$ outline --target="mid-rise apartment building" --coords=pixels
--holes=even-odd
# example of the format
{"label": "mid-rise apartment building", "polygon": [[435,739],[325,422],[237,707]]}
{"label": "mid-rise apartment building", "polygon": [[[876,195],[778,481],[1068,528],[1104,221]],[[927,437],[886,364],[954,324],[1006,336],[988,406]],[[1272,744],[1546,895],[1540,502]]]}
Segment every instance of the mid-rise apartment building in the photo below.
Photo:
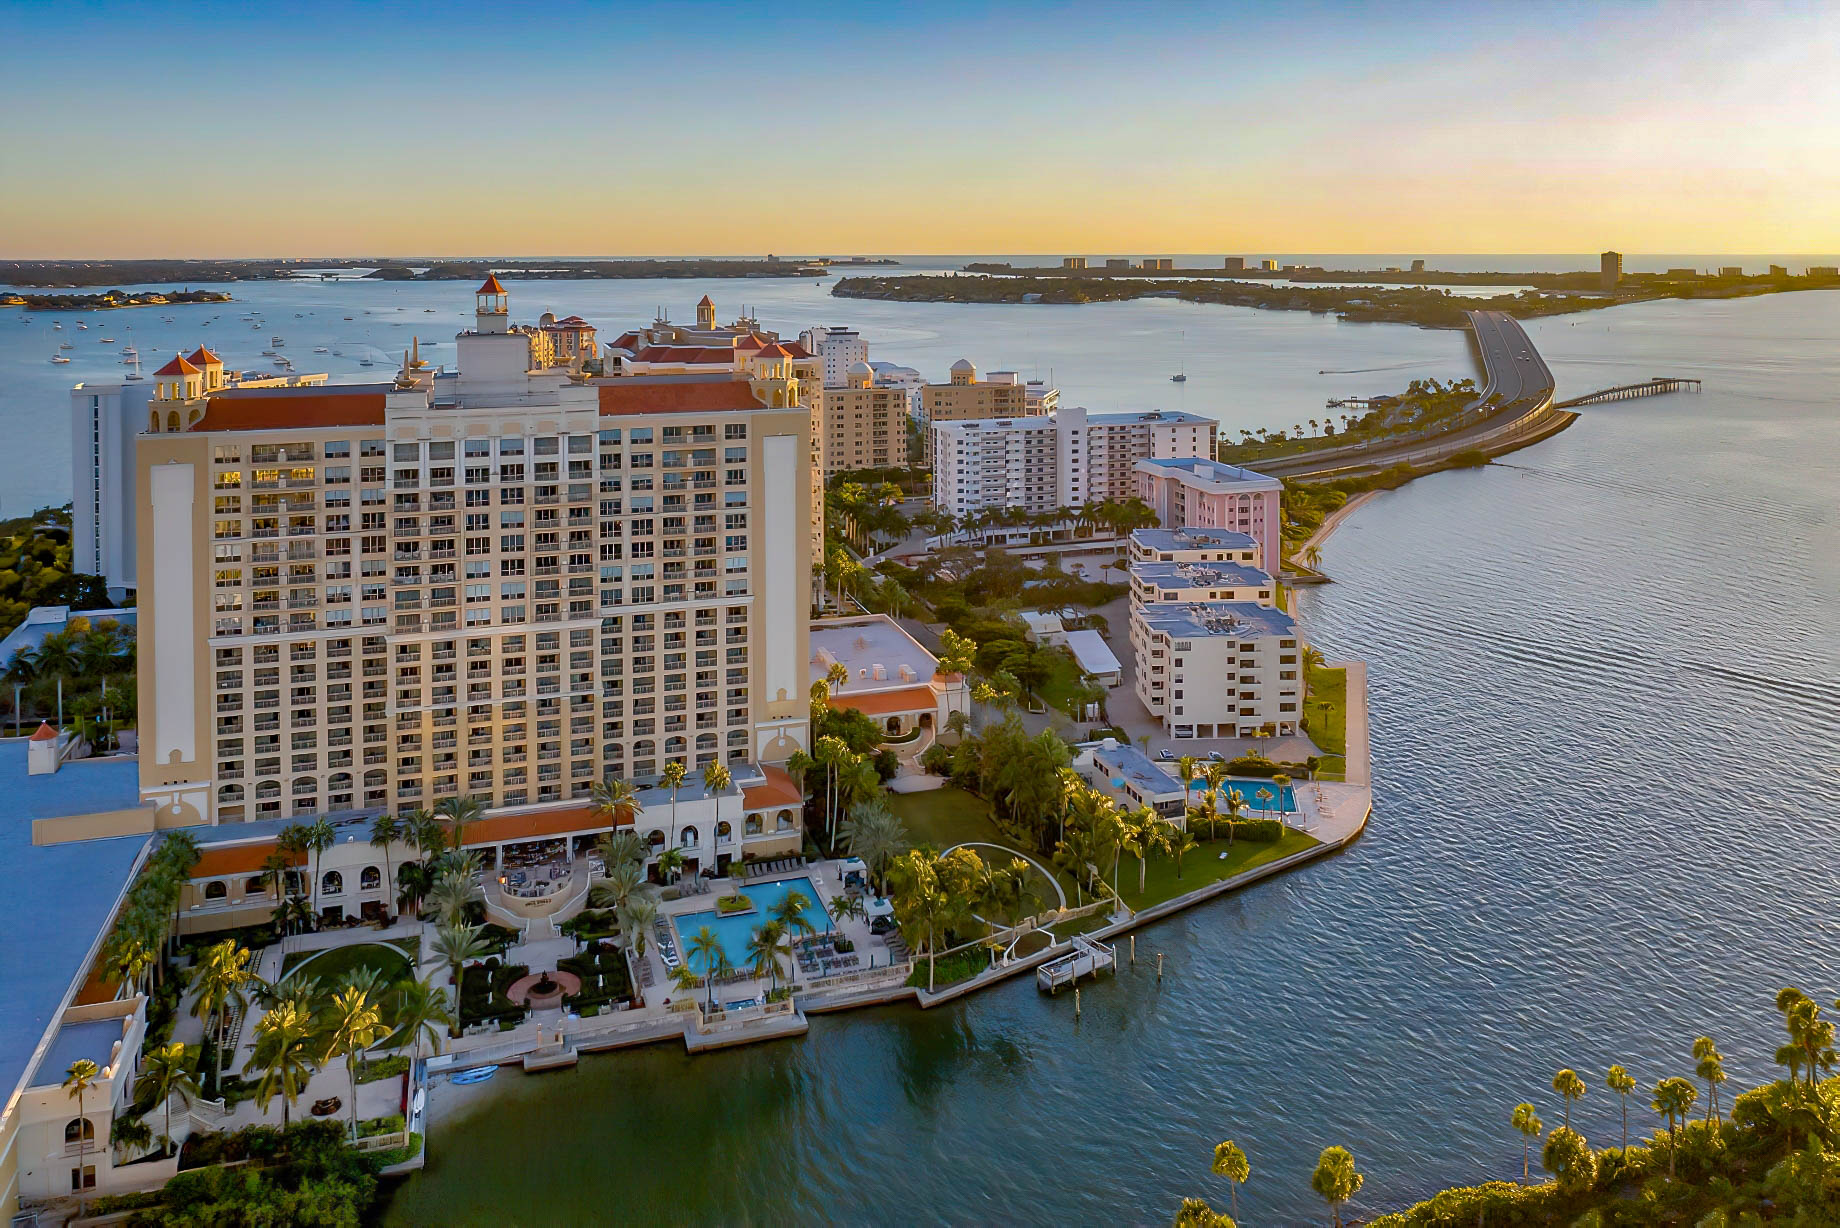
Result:
{"label": "mid-rise apartment building", "polygon": [[810,568],[811,418],[788,362],[741,370],[600,378],[534,365],[529,336],[509,327],[507,294],[494,277],[478,290],[475,328],[458,336],[458,370],[435,373],[405,367],[390,384],[211,391],[197,372],[160,376],[137,449],[142,797],[161,806],[162,821],[216,823],[375,808],[408,809],[468,795],[499,811],[579,799],[603,776],[654,781],[666,762],[776,764],[807,743],[806,651]]}
{"label": "mid-rise apartment building", "polygon": [[1235,563],[1263,569],[1263,557],[1258,541],[1250,535],[1229,530],[1201,528],[1155,528],[1134,530],[1130,535],[1129,558],[1131,565],[1157,563],[1202,564]]}
{"label": "mid-rise apartment building", "polygon": [[1275,586],[1271,577],[1260,569],[1236,562],[1182,563],[1134,563],[1129,569],[1132,608],[1155,604],[1227,601],[1270,605],[1274,598]]}
{"label": "mid-rise apartment building", "polygon": [[1282,523],[1281,507],[1282,483],[1277,479],[1240,467],[1212,460],[1210,456],[1196,459],[1148,458],[1135,463],[1136,495],[1152,508],[1164,529],[1226,529],[1250,535],[1259,542],[1261,566],[1275,571],[1282,565]]}
{"label": "mid-rise apartment building", "polygon": [[843,327],[833,326],[803,330],[798,338],[802,348],[817,357],[822,365],[822,384],[826,388],[844,386],[850,368],[855,364],[868,362],[869,347],[865,339],[855,330]]}
{"label": "mid-rise apartment building", "polygon": [[935,422],[933,428],[934,505],[959,517],[992,508],[1016,508],[1035,513],[1133,497],[1136,463],[1149,457],[1177,459],[1201,457],[1212,453],[1217,427],[1215,420],[1180,412],[1091,414],[1073,405],[1049,414],[985,420]]}
{"label": "mid-rise apartment building", "polygon": [[857,361],[845,372],[843,385],[825,389],[823,408],[824,434],[822,452],[823,473],[827,479],[840,472],[908,465],[908,393],[902,388],[876,385],[871,366],[865,361]]}
{"label": "mid-rise apartment building", "polygon": [[926,461],[931,462],[933,441],[931,428],[935,422],[986,420],[1045,414],[1054,405],[1038,391],[1032,407],[1029,388],[1015,372],[993,372],[989,379],[980,379],[977,369],[968,359],[961,358],[952,364],[946,384],[925,384],[921,389],[921,426],[925,437]]}
{"label": "mid-rise apartment building", "polygon": [[1131,616],[1131,640],[1136,662],[1135,692],[1138,698],[1176,739],[1249,736],[1262,731],[1283,736],[1296,733],[1301,711],[1301,639],[1291,617],[1280,609],[1250,602],[1204,601],[1134,605]]}

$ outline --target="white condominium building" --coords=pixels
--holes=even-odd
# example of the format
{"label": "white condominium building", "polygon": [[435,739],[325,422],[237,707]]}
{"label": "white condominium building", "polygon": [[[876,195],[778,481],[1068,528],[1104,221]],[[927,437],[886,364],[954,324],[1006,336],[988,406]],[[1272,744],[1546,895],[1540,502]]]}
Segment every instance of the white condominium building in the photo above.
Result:
{"label": "white condominium building", "polygon": [[1132,607],[1155,604],[1218,601],[1245,602],[1269,606],[1274,598],[1275,586],[1270,576],[1260,569],[1234,562],[1178,563],[1134,563],[1129,570]]}
{"label": "white condominium building", "polygon": [[869,350],[867,341],[853,329],[835,326],[809,329],[802,331],[799,338],[802,348],[816,356],[822,362],[822,381],[824,387],[837,387],[846,384],[845,376],[853,364],[867,362]]}
{"label": "white condominium building", "polygon": [[1130,537],[1130,562],[1134,565],[1144,563],[1239,563],[1250,567],[1263,568],[1262,552],[1256,539],[1248,534],[1225,529],[1185,528],[1172,529],[1157,528],[1134,530]]}
{"label": "white condominium building", "polygon": [[1136,666],[1135,690],[1139,699],[1176,739],[1248,736],[1261,731],[1282,735],[1296,733],[1301,709],[1301,640],[1290,616],[1273,607],[1247,602],[1210,601],[1132,606],[1131,637]]}
{"label": "white condominium building", "polygon": [[509,328],[507,294],[494,277],[477,291],[475,328],[458,336],[458,371],[403,370],[387,385],[211,390],[195,368],[159,376],[137,448],[142,797],[160,807],[160,824],[217,823],[353,810],[426,808],[447,797],[473,796],[497,811],[580,799],[603,776],[654,782],[667,762],[735,764],[737,780],[806,746],[811,422],[790,367],[596,379],[564,368],[534,369],[529,337]]}
{"label": "white condominium building", "polygon": [[1199,458],[1212,453],[1217,422],[1197,415],[1174,412],[1092,414],[1078,406],[1061,408],[1051,415],[932,422],[935,506],[958,517],[993,508],[1016,508],[1035,513],[1132,496],[1135,463],[1148,457]]}

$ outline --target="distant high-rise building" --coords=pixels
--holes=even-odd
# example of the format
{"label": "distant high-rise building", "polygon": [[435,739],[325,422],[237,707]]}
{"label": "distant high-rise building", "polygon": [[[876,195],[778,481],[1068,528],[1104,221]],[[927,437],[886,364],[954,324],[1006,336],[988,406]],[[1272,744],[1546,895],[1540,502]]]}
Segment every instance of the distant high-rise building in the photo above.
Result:
{"label": "distant high-rise building", "polygon": [[1786,266],[1772,264],[1768,266],[1769,272],[1769,276],[1773,278],[1786,278],[1789,274]]}
{"label": "distant high-rise building", "polygon": [[1834,278],[1840,275],[1840,266],[1807,266],[1806,275],[1811,278]]}
{"label": "distant high-rise building", "polygon": [[1722,266],[1719,271],[1720,277],[1732,279],[1741,278],[1745,275],[1741,266]]}
{"label": "distant high-rise building", "polygon": [[1623,271],[1623,258],[1621,253],[1613,251],[1604,251],[1600,257],[1600,272],[1601,282],[1604,289],[1614,289],[1620,282]]}
{"label": "distant high-rise building", "polygon": [[1083,270],[1087,268],[1087,260],[1083,257],[1064,257],[1062,263],[1063,269],[1078,270]]}
{"label": "distant high-rise building", "polygon": [[1141,267],[1146,270],[1169,270],[1173,268],[1173,259],[1165,257],[1160,258],[1152,257],[1142,259]]}
{"label": "distant high-rise building", "polygon": [[1130,261],[1126,258],[1106,258],[1104,267],[1108,270],[1121,270],[1130,268]]}
{"label": "distant high-rise building", "polygon": [[1278,271],[1279,266],[1277,260],[1266,259],[1260,261],[1258,266],[1262,271],[1274,272]]}
{"label": "distant high-rise building", "polygon": [[1423,259],[1414,259],[1411,263],[1411,271],[1414,273],[1424,273],[1427,262]]}
{"label": "distant high-rise building", "polygon": [[1227,271],[1244,271],[1246,267],[1246,261],[1244,257],[1236,256],[1229,256],[1224,259],[1223,268]]}

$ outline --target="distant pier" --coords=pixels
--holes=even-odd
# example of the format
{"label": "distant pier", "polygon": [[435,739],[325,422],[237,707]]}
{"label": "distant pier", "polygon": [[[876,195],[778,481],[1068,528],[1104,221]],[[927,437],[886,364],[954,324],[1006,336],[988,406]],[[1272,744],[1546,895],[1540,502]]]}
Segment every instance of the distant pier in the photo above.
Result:
{"label": "distant pier", "polygon": [[1554,408],[1566,408],[1680,391],[1698,392],[1702,391],[1702,380],[1695,378],[1658,376],[1646,381],[1604,389],[1559,403]]}

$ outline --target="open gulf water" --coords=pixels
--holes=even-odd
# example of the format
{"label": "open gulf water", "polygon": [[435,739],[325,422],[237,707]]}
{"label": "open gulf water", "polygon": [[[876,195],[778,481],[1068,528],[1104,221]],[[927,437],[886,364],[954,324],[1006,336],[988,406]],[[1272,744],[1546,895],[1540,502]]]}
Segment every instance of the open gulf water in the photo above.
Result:
{"label": "open gulf water", "polygon": [[[814,1017],[807,1037],[691,1059],[675,1044],[587,1059],[576,1071],[527,1078],[507,1070],[434,1128],[428,1169],[399,1188],[389,1224],[1166,1224],[1184,1194],[1228,1202],[1208,1167],[1214,1142],[1235,1137],[1252,1158],[1241,1221],[1254,1225],[1324,1222],[1307,1177],[1323,1145],[1346,1144],[1368,1177],[1353,1212],[1390,1210],[1447,1184],[1518,1175],[1521,1146],[1507,1119],[1521,1099],[1559,1119],[1550,1075],[1569,1064],[1593,1083],[1573,1122],[1600,1144],[1617,1141],[1620,1120],[1602,1070],[1620,1061],[1643,1083],[1690,1071],[1693,1036],[1717,1037],[1738,1090],[1768,1076],[1778,1027],[1770,997],[1787,983],[1829,1000],[1840,990],[1840,424],[1840,292],[1705,303],[1653,303],[1530,323],[1565,396],[1659,374],[1701,377],[1705,391],[1589,407],[1571,430],[1486,468],[1434,476],[1378,498],[1350,517],[1322,552],[1334,584],[1302,594],[1302,621],[1325,653],[1369,661],[1376,801],[1371,829],[1350,851],[1141,932],[1138,967],[1085,988],[1083,1019],[1023,978],[958,1005]],[[1053,376],[1073,404],[1197,409],[1237,427],[1307,422],[1327,396],[1395,390],[1413,376],[1473,373],[1463,335],[1154,301],[1061,308],[839,302],[800,282],[511,283],[514,314],[579,311],[612,335],[663,300],[681,317],[706,289],[724,311],[748,301],[770,328],[849,322],[886,358],[939,377],[953,357]],[[460,324],[469,286],[236,285],[237,305],[86,315],[172,346],[224,342],[234,363],[280,333],[303,371],[315,344],[400,350],[412,323]],[[67,498],[64,387],[115,366],[51,367],[46,313],[24,327],[0,315],[0,424],[45,446],[0,455],[0,510]],[[238,319],[254,304],[266,312],[260,333]]]}

